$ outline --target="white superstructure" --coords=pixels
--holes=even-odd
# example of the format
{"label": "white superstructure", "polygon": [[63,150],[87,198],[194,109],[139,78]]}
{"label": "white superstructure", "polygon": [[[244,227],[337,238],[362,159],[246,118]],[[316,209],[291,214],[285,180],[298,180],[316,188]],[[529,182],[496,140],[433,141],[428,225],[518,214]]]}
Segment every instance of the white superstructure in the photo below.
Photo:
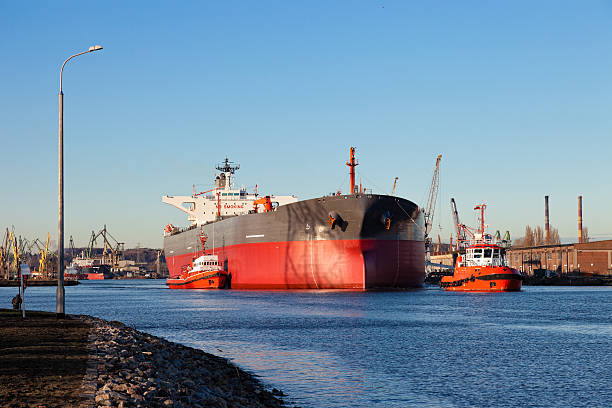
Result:
{"label": "white superstructure", "polygon": [[[265,205],[257,205],[257,210],[254,202],[258,199],[258,195],[248,193],[245,187],[236,190],[233,185],[233,173],[239,168],[238,164],[233,167],[226,157],[224,163],[216,167],[222,172],[215,178],[215,188],[203,193],[195,193],[190,196],[162,196],[162,202],[169,204],[186,213],[192,225],[202,225],[217,220],[219,216],[223,217],[247,214],[251,212],[265,212]],[[284,205],[297,202],[297,196],[277,196],[271,195],[270,200],[273,207]]]}
{"label": "white superstructure", "polygon": [[215,271],[219,270],[219,264],[217,255],[203,255],[193,260],[193,268],[187,272],[190,273],[205,272],[211,271]]}

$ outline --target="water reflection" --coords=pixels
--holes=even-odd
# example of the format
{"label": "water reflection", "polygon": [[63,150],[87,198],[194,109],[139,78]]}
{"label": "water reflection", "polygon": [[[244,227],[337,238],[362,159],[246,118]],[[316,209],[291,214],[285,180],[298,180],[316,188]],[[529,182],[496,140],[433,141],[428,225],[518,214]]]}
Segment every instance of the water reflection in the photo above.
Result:
{"label": "water reflection", "polygon": [[[286,291],[270,292],[242,291],[170,291],[159,281],[103,281],[66,288],[66,312],[98,315],[106,319],[123,321],[142,330],[231,359],[244,368],[258,375],[269,385],[282,389],[300,406],[314,407],[499,406],[606,406],[612,398],[607,382],[612,366],[605,347],[612,334],[612,288],[527,288],[516,294],[451,294],[430,288],[418,291],[402,292]],[[55,311],[55,288],[32,287],[26,294],[26,303],[30,308]],[[8,307],[14,288],[0,288],[0,299]]]}

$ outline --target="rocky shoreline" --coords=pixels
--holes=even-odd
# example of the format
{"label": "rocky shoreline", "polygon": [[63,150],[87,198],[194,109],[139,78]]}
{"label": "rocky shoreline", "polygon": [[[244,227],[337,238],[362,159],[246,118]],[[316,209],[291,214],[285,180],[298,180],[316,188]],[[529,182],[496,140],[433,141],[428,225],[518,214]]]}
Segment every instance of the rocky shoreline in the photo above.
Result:
{"label": "rocky shoreline", "polygon": [[81,389],[82,407],[195,407],[286,407],[281,398],[283,393],[275,389],[271,392],[265,389],[262,383],[251,374],[237,367],[226,359],[209,354],[199,350],[171,342],[131,328],[119,322],[110,322],[88,316],[73,316],[92,326],[88,344],[89,361]]}

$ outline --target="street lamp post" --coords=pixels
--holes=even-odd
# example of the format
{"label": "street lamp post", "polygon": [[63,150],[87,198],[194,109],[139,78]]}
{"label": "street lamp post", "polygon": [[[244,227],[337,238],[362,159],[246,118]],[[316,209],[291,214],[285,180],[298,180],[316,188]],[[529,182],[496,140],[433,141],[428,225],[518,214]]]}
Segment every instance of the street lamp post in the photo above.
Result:
{"label": "street lamp post", "polygon": [[103,49],[99,44],[91,47],[86,51],[75,54],[66,59],[62,65],[60,73],[59,108],[59,151],[58,164],[59,168],[58,185],[58,278],[56,304],[56,316],[59,318],[65,318],[65,301],[64,278],[64,224],[63,169],[63,93],[62,86],[63,70],[67,62],[73,58],[81,55]]}

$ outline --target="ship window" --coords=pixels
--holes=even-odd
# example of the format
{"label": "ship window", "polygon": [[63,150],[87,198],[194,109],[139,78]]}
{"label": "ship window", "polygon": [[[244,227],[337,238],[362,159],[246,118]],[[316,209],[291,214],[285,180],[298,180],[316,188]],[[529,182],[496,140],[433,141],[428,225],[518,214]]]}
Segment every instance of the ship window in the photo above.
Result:
{"label": "ship window", "polygon": [[484,257],[487,258],[491,258],[492,253],[492,249],[488,248],[484,249]]}
{"label": "ship window", "polygon": [[482,249],[475,249],[474,252],[474,258],[481,258],[482,256]]}

